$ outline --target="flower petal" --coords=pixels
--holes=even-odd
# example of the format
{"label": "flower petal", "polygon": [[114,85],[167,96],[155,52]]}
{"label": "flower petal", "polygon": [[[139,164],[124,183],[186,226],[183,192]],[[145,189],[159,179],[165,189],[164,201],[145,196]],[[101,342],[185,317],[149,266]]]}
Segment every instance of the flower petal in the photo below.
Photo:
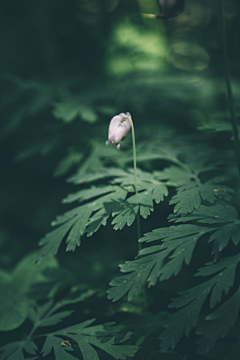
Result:
{"label": "flower petal", "polygon": [[109,125],[108,136],[108,143],[117,144],[121,141],[124,136],[126,136],[131,127],[131,123],[129,117],[132,116],[128,113],[121,113],[118,115],[114,116],[111,120]]}

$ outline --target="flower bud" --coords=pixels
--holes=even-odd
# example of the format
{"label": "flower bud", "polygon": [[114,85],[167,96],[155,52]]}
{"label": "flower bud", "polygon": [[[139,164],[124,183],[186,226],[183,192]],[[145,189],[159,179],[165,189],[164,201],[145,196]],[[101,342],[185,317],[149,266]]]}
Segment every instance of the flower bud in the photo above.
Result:
{"label": "flower bud", "polygon": [[161,16],[161,17],[166,19],[169,18],[174,17],[178,15],[184,10],[185,4],[185,0],[157,0],[157,3],[160,8]]}
{"label": "flower bud", "polygon": [[106,145],[112,144],[112,146],[116,145],[117,149],[121,148],[119,143],[122,139],[125,135],[126,136],[131,127],[131,123],[130,119],[131,117],[130,113],[126,112],[128,113],[120,113],[120,114],[113,117],[110,122],[108,132],[108,140],[106,141]]}

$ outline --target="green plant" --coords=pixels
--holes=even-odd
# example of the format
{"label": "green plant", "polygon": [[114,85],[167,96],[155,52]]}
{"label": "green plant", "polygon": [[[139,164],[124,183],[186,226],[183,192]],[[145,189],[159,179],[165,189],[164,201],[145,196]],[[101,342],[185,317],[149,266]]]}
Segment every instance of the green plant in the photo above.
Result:
{"label": "green plant", "polygon": [[[111,74],[105,84],[96,81],[90,86],[89,74],[84,87],[82,79],[67,79],[62,86],[45,84],[39,81],[27,81],[15,76],[4,76],[18,87],[16,98],[21,104],[5,128],[5,135],[21,126],[25,114],[50,113],[47,107],[51,105],[53,121],[45,127],[52,130],[47,134],[37,135],[32,144],[21,152],[17,159],[29,159],[39,153],[49,157],[44,159],[56,176],[68,176],[65,192],[70,191],[63,201],[66,211],[51,223],[52,229],[39,241],[39,248],[29,255],[29,244],[27,254],[14,256],[21,261],[0,272],[0,330],[3,335],[1,339],[0,360],[33,360],[43,358],[57,360],[73,359],[94,360],[135,358],[141,360],[190,360],[207,359],[238,360],[240,343],[239,322],[240,299],[239,266],[240,259],[239,178],[236,170],[239,165],[239,143],[237,117],[232,94],[226,36],[222,11],[222,2],[218,0],[218,5],[230,114],[222,109],[208,115],[204,124],[205,105],[195,105],[197,114],[202,114],[201,125],[193,126],[194,112],[187,112],[183,94],[197,91],[197,99],[205,94],[199,85],[193,89],[191,76],[183,75],[180,91],[176,89],[176,77],[154,71],[135,73],[119,79]],[[104,141],[109,117],[128,107],[134,116],[135,131],[130,113],[121,113],[113,118],[109,128],[107,145],[112,144],[118,148],[106,148]],[[153,107],[159,103],[159,93],[171,115]],[[45,198],[41,215],[48,217]],[[32,94],[24,105],[25,91]],[[132,129],[132,144],[126,133]],[[174,10],[182,11],[186,2],[180,2],[181,8]],[[136,37],[136,49],[139,40],[135,31],[131,35]],[[20,246],[12,251],[17,253],[22,250]],[[120,276],[116,270],[120,262]],[[128,95],[121,97],[125,90]],[[53,189],[49,188],[48,197]]]}

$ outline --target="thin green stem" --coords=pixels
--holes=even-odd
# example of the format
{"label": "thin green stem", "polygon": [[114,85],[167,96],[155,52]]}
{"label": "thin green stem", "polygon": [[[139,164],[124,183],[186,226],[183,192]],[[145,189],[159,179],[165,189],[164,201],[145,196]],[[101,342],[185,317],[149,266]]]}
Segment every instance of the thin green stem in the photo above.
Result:
{"label": "thin green stem", "polygon": [[27,337],[27,340],[31,340],[32,338],[32,336],[38,327],[38,324],[35,324],[30,332]]}
{"label": "thin green stem", "polygon": [[237,119],[235,110],[232,90],[230,72],[229,60],[227,42],[226,33],[226,29],[223,15],[223,11],[222,0],[217,0],[218,2],[218,9],[220,28],[220,35],[223,54],[224,60],[224,67],[226,84],[228,96],[229,108],[231,116],[230,118],[231,120],[232,127],[234,138],[235,152],[239,174],[240,172],[240,148],[239,133],[237,123]]}
{"label": "thin green stem", "polygon": [[[133,123],[132,118],[130,115],[128,116],[131,124],[132,134],[133,152],[134,173],[135,181],[135,193],[138,194],[137,176],[137,170],[136,157],[136,153],[135,136],[134,126]],[[141,237],[141,235],[140,222],[139,212],[138,210],[137,217],[137,229],[138,241]],[[142,243],[138,242],[138,247],[139,251],[142,249],[141,244]]]}
{"label": "thin green stem", "polygon": [[[137,175],[136,153],[135,136],[134,127],[132,119],[130,113],[129,116],[128,115],[131,124],[132,134],[133,152],[134,171],[135,183],[135,193],[138,194]],[[140,218],[139,214],[139,210],[138,209],[137,216],[137,230],[138,240],[141,238]],[[143,286],[142,291],[143,300],[143,304],[144,308],[147,308],[147,301],[146,290],[145,286]],[[140,251],[142,248],[141,243],[138,241],[138,250]]]}
{"label": "thin green stem", "polygon": [[131,125],[132,133],[133,152],[134,171],[135,181],[135,190],[136,194],[138,193],[137,176],[137,172],[136,157],[136,153],[135,136],[134,127],[132,119],[130,115],[128,117],[130,121]]}

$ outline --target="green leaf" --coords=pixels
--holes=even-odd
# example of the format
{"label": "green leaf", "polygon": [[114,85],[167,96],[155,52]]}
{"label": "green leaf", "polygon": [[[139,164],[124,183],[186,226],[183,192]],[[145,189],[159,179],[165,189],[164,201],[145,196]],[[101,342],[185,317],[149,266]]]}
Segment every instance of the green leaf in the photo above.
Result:
{"label": "green leaf", "polygon": [[81,161],[83,157],[83,153],[77,151],[71,148],[70,148],[68,153],[57,165],[54,172],[54,176],[57,177],[61,176],[67,173],[73,166],[77,164]]}
{"label": "green leaf", "polygon": [[155,176],[160,180],[168,180],[168,183],[175,187],[187,184],[193,180],[194,179],[194,175],[192,171],[186,167],[184,168],[174,165],[173,165],[164,169],[164,170],[160,172],[154,172]]}
{"label": "green leaf", "polygon": [[[167,312],[162,312],[158,313],[156,312],[152,313],[148,311],[144,311],[140,307],[140,313],[135,317],[134,322],[132,316],[124,321],[125,326],[131,331],[133,332],[133,336],[136,341],[136,345],[139,346],[139,349],[136,357],[143,359],[152,359],[156,360],[159,359],[151,356],[155,351],[156,347],[157,339],[159,335],[159,329],[161,328],[162,324],[167,318]],[[131,304],[127,303],[123,303],[122,308],[126,309]],[[163,355],[164,354],[159,355],[161,360]],[[143,301],[139,297],[139,301]],[[169,360],[172,358],[169,356]]]}
{"label": "green leaf", "polygon": [[0,273],[0,284],[1,288],[0,297],[0,330],[5,331],[12,330],[20,326],[24,322],[28,315],[28,307],[34,302],[28,298],[27,294],[30,289],[31,285],[37,282],[42,281],[42,282],[48,280],[42,274],[43,270],[49,268],[55,268],[58,266],[56,260],[48,260],[39,266],[33,263],[34,254],[30,254],[21,261],[10,274],[2,271]]}
{"label": "green leaf", "polygon": [[[160,336],[162,351],[166,352],[169,348],[174,349],[181,338],[184,334],[188,336],[193,328],[197,325],[200,313],[207,296],[211,293],[210,300],[210,307],[214,307],[216,303],[221,301],[223,293],[228,294],[230,288],[234,283],[236,267],[240,261],[240,255],[220,260],[217,264],[209,263],[207,267],[199,269],[198,276],[209,276],[210,274],[219,273],[207,281],[186,291],[179,292],[179,297],[172,300],[172,303],[168,306],[171,308],[181,309],[170,315],[167,321],[162,325],[166,328]],[[212,334],[212,344],[219,337]],[[228,320],[231,327],[232,321]],[[211,315],[207,318],[211,319]],[[229,319],[232,319],[231,314]]]}
{"label": "green leaf", "polygon": [[45,342],[41,351],[43,357],[47,356],[48,355],[52,352],[52,349],[54,352],[55,360],[71,360],[76,359],[76,357],[68,352],[69,350],[72,351],[73,349],[69,346],[65,348],[61,343],[65,340],[62,338],[57,337],[52,334],[48,335],[47,335]]}
{"label": "green leaf", "polygon": [[[13,342],[11,343],[6,345],[0,348],[1,353],[0,356],[0,360],[10,359],[14,360],[14,359],[18,360],[19,359],[21,360],[21,358],[24,359],[23,354],[21,348],[21,342]],[[19,357],[17,359],[17,353]]]}
{"label": "green leaf", "polygon": [[[36,260],[37,264],[41,264],[44,259],[47,258],[52,259],[57,253],[63,239],[68,232],[76,221],[75,216],[75,212],[72,219],[68,222],[56,229],[51,232],[46,234],[45,238],[44,238],[39,241],[39,245],[43,247],[39,250],[39,251],[36,257]],[[84,215],[84,209],[80,209],[83,210],[78,213],[79,217],[80,216],[82,212]],[[64,215],[68,216],[69,212]]]}
{"label": "green leaf", "polygon": [[212,292],[210,300],[210,307],[213,308],[218,302],[220,303],[222,297],[223,291],[227,295],[230,289],[234,284],[236,269],[240,261],[240,257],[238,253],[238,255],[219,260],[217,263],[211,262],[206,264],[206,267],[200,268],[195,276],[203,276],[203,277],[212,275],[219,272],[219,280],[216,284]]}
{"label": "green leaf", "polygon": [[84,301],[95,293],[94,291],[89,289],[89,290],[82,294],[78,297],[74,299],[69,299],[63,300],[57,303],[53,306],[53,301],[50,301],[46,303],[41,306],[38,306],[35,310],[35,312],[33,308],[32,310],[29,314],[30,319],[32,320],[36,328],[37,327],[44,327],[56,325],[60,322],[62,322],[64,318],[68,317],[74,312],[72,311],[63,311],[57,312],[59,309],[65,306],[83,301]]}
{"label": "green leaf", "polygon": [[[153,206],[153,199],[157,204],[165,198],[163,197],[168,195],[168,190],[166,186],[161,182],[154,178],[154,176],[149,173],[138,170],[137,174],[138,178],[138,187],[139,193],[131,196],[124,202],[119,204],[115,204],[113,211],[114,218],[112,222],[115,230],[122,229],[126,225],[130,226],[134,221],[139,210],[142,217],[146,219],[154,209]],[[130,191],[132,185],[135,183],[133,171],[129,171],[129,173],[124,175],[123,177],[119,177],[114,180],[113,183],[121,183],[122,186],[127,186]]]}
{"label": "green leaf", "polygon": [[221,185],[216,182],[220,180],[219,178],[214,178],[204,183],[198,182],[191,184],[179,186],[177,190],[177,194],[171,199],[170,204],[176,204],[174,208],[174,213],[178,213],[178,215],[184,215],[188,213],[191,213],[194,209],[198,209],[200,207],[202,200],[208,201],[209,203],[213,203],[216,199],[222,197],[234,192],[231,188]]}
{"label": "green leaf", "polygon": [[[67,234],[66,243],[67,244],[66,251],[75,251],[76,246],[80,246],[81,241],[81,236],[86,232],[87,236],[91,236],[102,225],[106,225],[106,222],[111,213],[111,206],[114,200],[123,202],[127,194],[127,191],[117,186],[111,186],[101,187],[101,185],[98,189],[94,188],[78,192],[76,196],[70,195],[65,201],[71,202],[78,199],[80,202],[94,198],[94,200],[86,204],[77,207],[67,212],[63,215],[58,217],[51,225],[56,226],[60,225],[57,229],[47,234],[39,243],[42,247],[38,254],[37,261],[40,262],[46,257],[50,258],[56,255],[62,241]],[[95,199],[97,195],[101,195],[96,199]]]}
{"label": "green leaf", "polygon": [[[153,286],[156,284],[158,278],[162,281],[170,278],[170,277],[179,273],[184,262],[188,264],[190,263],[194,249],[199,238],[213,230],[211,229],[189,224],[185,225],[172,226],[168,228],[162,228],[154,230],[150,233],[145,234],[143,238],[139,242],[150,242],[158,240],[162,240],[163,241],[162,245],[153,246],[142,249],[138,254],[142,257],[133,261],[128,261],[123,265],[120,266],[121,272],[128,272],[130,274],[119,277],[111,281],[110,285],[114,287],[108,290],[108,298],[117,301],[128,292],[128,301],[132,300],[140,291],[146,280],[148,281],[148,287]],[[166,258],[168,260],[165,265]]]}
{"label": "green leaf", "polygon": [[[128,357],[132,357],[137,350],[137,347],[132,345],[127,345],[121,344],[130,338],[130,333],[126,334],[124,337],[117,340],[118,336],[110,336],[111,332],[116,334],[120,331],[118,327],[112,327],[110,324],[106,325],[88,326],[96,319],[93,319],[77,325],[71,326],[65,329],[53,333],[57,336],[62,336],[66,338],[74,340],[78,345],[79,349],[81,352],[84,360],[98,360],[99,358],[97,352],[94,348],[98,348],[111,355],[115,359],[119,359],[124,360]],[[52,344],[55,344],[57,350],[59,346],[55,336],[52,342],[52,334],[50,340],[47,339],[43,347],[42,351],[44,356],[50,353]]]}
{"label": "green leaf", "polygon": [[194,211],[190,214],[187,214],[187,216],[177,217],[179,216],[174,215],[170,217],[170,221],[174,221],[175,223],[182,222],[187,222],[191,221],[196,220],[201,223],[209,224],[228,223],[234,223],[238,221],[238,214],[237,210],[233,207],[228,205],[225,206],[217,204],[218,205],[211,206],[207,206],[201,205],[198,210]]}
{"label": "green leaf", "polygon": [[38,349],[36,345],[33,341],[25,341],[27,342],[23,342],[23,348],[27,353],[32,355],[36,355],[36,352]]}
{"label": "green leaf", "polygon": [[48,317],[44,319],[40,322],[39,326],[43,327],[47,326],[51,326],[56,325],[61,322],[62,322],[64,318],[68,317],[74,312],[72,311],[63,311]]}
{"label": "green leaf", "polygon": [[81,237],[84,233],[86,226],[87,223],[92,211],[89,209],[85,209],[85,211],[81,211],[79,215],[77,220],[72,227],[67,237],[66,241],[67,247],[66,246],[66,251],[75,251],[76,247],[76,246],[80,246],[81,241]]}
{"label": "green leaf", "polygon": [[239,359],[240,347],[240,336],[239,334],[235,344],[233,346],[232,345],[230,350],[224,358],[224,360],[237,360]]}
{"label": "green leaf", "polygon": [[[209,237],[209,242],[214,242],[212,253],[217,258],[226,245],[226,241],[230,240],[225,235],[230,233],[231,238],[234,233],[234,241],[237,242],[239,232],[239,222],[235,208],[227,206],[226,208],[220,205],[209,207],[201,205],[198,210],[194,210],[192,213],[180,218],[174,217],[176,222],[197,220],[202,223],[212,224],[210,227],[200,225],[188,224],[177,225],[158,229],[146,234],[138,241],[145,242],[161,241],[161,245],[146,247],[139,252],[140,259],[129,261],[119,267],[122,273],[130,273],[116,278],[110,282],[111,287],[108,291],[108,298],[114,301],[118,300],[128,293],[128,300],[131,301],[140,291],[145,282],[148,281],[148,287],[156,285],[158,278],[161,282],[179,274],[184,263],[188,265],[191,260],[193,252],[199,239],[205,235],[212,233]],[[215,227],[211,226],[214,224],[218,225]],[[129,213],[128,218],[131,218]]]}
{"label": "green leaf", "polygon": [[161,341],[160,345],[164,353],[169,349],[174,349],[177,344],[184,334],[188,337],[192,329],[192,328],[196,326],[198,321],[200,312],[203,305],[214,284],[211,280],[199,286],[197,286],[184,292],[179,292],[180,298],[173,299],[173,301],[169,306],[173,308],[178,308],[183,307],[183,309],[177,311],[169,316],[169,319],[162,325],[166,328],[160,336]]}
{"label": "green leaf", "polygon": [[116,149],[111,148],[107,148],[103,142],[99,142],[94,139],[92,143],[92,148],[91,152],[88,156],[75,175],[71,176],[67,181],[76,184],[90,183],[102,179],[107,178],[111,178],[122,175],[126,172],[119,168],[106,167],[104,163],[103,158],[112,160],[116,154]]}
{"label": "green leaf", "polygon": [[[209,122],[199,126],[198,125],[198,129],[201,130],[209,131],[209,130],[221,132],[223,131],[227,131],[232,133],[232,128],[230,120],[230,113],[227,111],[215,111],[214,113],[210,114],[208,121]],[[237,115],[239,118],[239,111],[237,111]]]}
{"label": "green leaf", "polygon": [[80,102],[79,103],[79,99],[74,99],[72,98],[67,101],[61,102],[55,102],[54,105],[53,113],[54,117],[55,117],[62,120],[67,123],[71,122],[77,118],[78,116],[84,121],[91,123],[95,123],[98,119],[97,113],[89,106]]}
{"label": "green leaf", "polygon": [[85,164],[86,170],[85,168],[83,172],[82,166],[80,169],[77,173],[68,179],[68,182],[72,182],[76,185],[85,183],[89,183],[103,179],[105,179],[117,177],[122,176],[124,177],[127,173],[123,170],[119,168],[114,168],[108,167],[110,168],[102,167],[98,168],[97,166],[93,172],[93,169],[88,169],[89,165],[88,163],[87,166]]}
{"label": "green leaf", "polygon": [[209,242],[213,242],[212,254],[215,258],[215,261],[219,257],[219,253],[228,245],[230,238],[236,246],[240,240],[240,223],[236,209],[228,205],[226,207],[219,205],[208,207],[201,205],[198,211],[194,211],[190,214],[184,217],[179,218],[173,217],[171,219],[176,222],[184,222],[196,220],[201,223],[210,224],[217,224],[219,227],[212,230],[217,230],[209,237]]}
{"label": "green leaf", "polygon": [[64,200],[63,198],[63,203],[71,203],[77,201],[80,203],[94,198],[103,195],[114,192],[115,191],[119,188],[118,187],[110,185],[105,186],[91,187],[92,188],[88,189],[81,190],[74,194],[69,194]]}
{"label": "green leaf", "polygon": [[1,360],[6,360],[4,359],[11,360],[25,360],[25,358],[23,354],[22,348],[20,347],[18,348],[7,357],[0,357]]}
{"label": "green leaf", "polygon": [[[2,347],[0,349],[1,354],[0,355],[0,360],[25,360],[25,358],[23,354],[23,348],[28,354],[35,355],[36,355],[36,352],[38,349],[36,345],[33,341],[22,341],[18,342],[13,342]],[[35,357],[31,356],[32,360],[36,359],[39,357]]]}
{"label": "green leaf", "polygon": [[[105,226],[111,214],[114,218],[112,222],[115,230],[121,229],[126,225],[130,226],[134,222],[139,209],[141,217],[147,218],[154,209],[153,202],[160,203],[168,194],[168,190],[165,184],[155,178],[149,173],[138,170],[138,184],[139,190],[138,194],[131,195],[126,199],[128,192],[132,193],[134,188],[134,173],[131,171],[127,172],[123,170],[114,168],[106,170],[100,168],[96,173],[96,181],[105,177],[109,178],[110,184],[106,185],[93,186],[87,189],[82,189],[74,194],[70,194],[62,201],[65,203],[71,203],[77,201],[83,204],[72,209],[57,218],[51,225],[59,227],[47,234],[38,244],[42,247],[38,254],[37,261],[40,262],[46,257],[50,258],[57,254],[59,247],[66,236],[66,251],[74,251],[81,243],[81,238],[85,233],[88,237],[98,230],[101,225]],[[84,181],[89,182],[94,181],[92,175],[87,175]],[[76,177],[70,181],[77,182],[82,182]]]}
{"label": "green leaf", "polygon": [[218,340],[226,336],[230,330],[236,322],[239,317],[240,303],[240,287],[234,295],[216,310],[206,317],[205,325],[199,328],[196,333],[199,335],[203,335],[197,341],[198,346],[197,351],[198,353],[203,354],[210,351],[215,345]]}
{"label": "green leaf", "polygon": [[[169,279],[170,277],[179,273],[184,261],[187,265],[190,263],[197,241],[204,235],[213,230],[212,228],[198,226],[198,225],[187,224],[185,225],[171,226],[168,228],[162,228],[154,230],[150,233],[144,235],[140,242],[150,242],[158,240],[162,240],[163,241],[162,245],[145,248],[138,253],[143,256],[160,250],[161,251],[154,256],[160,256],[162,265],[157,272],[150,275],[150,279],[152,279],[151,285],[155,285],[156,281],[156,276],[160,277],[160,281]],[[168,256],[168,260],[164,266],[163,262]]]}
{"label": "green leaf", "polygon": [[[238,231],[239,234],[240,226],[239,224],[234,225],[230,224],[222,228],[221,228],[218,230],[210,237],[209,242],[214,242],[212,250],[212,254],[214,255],[217,254],[223,250],[228,244],[232,236],[233,228],[235,233]],[[235,241],[237,240],[236,238]]]}
{"label": "green leaf", "polygon": [[[63,311],[57,312],[58,310],[67,305],[74,304],[85,300],[94,294],[95,291],[89,290],[74,299],[69,299],[63,300],[59,302],[54,305],[52,300],[46,303],[41,306],[35,307],[35,306],[28,309],[28,315],[30,319],[33,323],[33,328],[36,332],[36,330],[42,327],[52,326],[56,325],[60,322],[65,318],[71,315],[72,311]],[[38,349],[35,343],[31,340],[25,340],[27,341],[15,342],[11,343],[4,346],[0,349],[1,354],[0,355],[0,360],[18,359],[17,357],[18,355],[20,359],[24,360],[23,350],[29,354],[34,355]],[[69,354],[64,351],[64,347],[61,343],[62,343],[63,339],[55,336],[56,332],[48,335],[38,335],[46,338],[42,351],[44,356],[48,354],[53,350],[55,354],[56,360],[60,359],[64,359],[64,354],[66,358],[70,359]],[[83,328],[85,324],[81,324],[76,326],[82,328]],[[74,350],[70,347],[67,347],[65,350]],[[87,324],[91,324],[94,320],[90,320]]]}
{"label": "green leaf", "polygon": [[[151,270],[158,265],[156,257],[152,255],[151,257],[140,259],[133,261],[127,261],[124,265],[120,265],[121,272],[130,272],[130,274],[116,278],[110,282],[111,288],[107,291],[108,295],[108,299],[113,300],[113,303],[121,298],[128,292],[128,300],[130,301],[140,292],[142,287],[147,279],[148,276]],[[158,261],[161,262],[162,258]]]}

